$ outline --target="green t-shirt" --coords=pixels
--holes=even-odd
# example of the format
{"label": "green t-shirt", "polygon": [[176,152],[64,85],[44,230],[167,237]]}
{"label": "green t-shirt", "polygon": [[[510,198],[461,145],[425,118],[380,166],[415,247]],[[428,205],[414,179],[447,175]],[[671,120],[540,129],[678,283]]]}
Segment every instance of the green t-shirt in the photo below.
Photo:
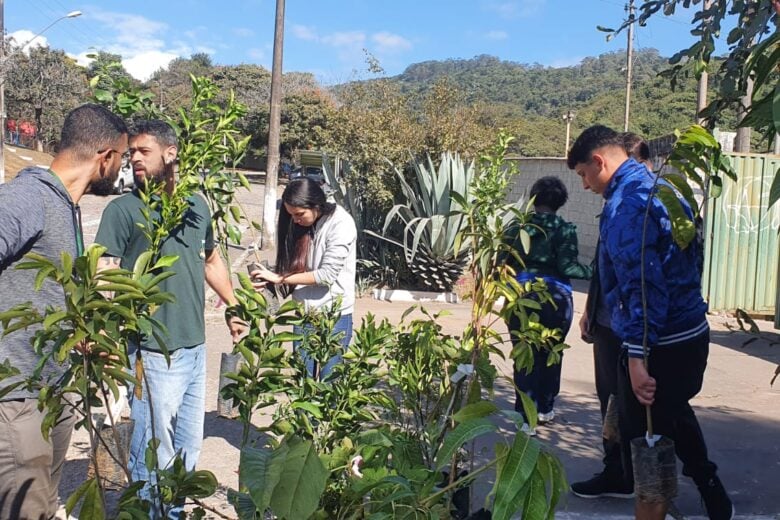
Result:
{"label": "green t-shirt", "polygon": [[[169,336],[165,342],[168,350],[194,346],[205,342],[205,259],[214,247],[213,232],[210,211],[204,199],[196,195],[188,200],[190,207],[185,214],[183,221],[162,244],[162,256],[175,255],[180,257],[170,269],[177,273],[159,284],[160,289],[174,295],[175,302],[162,304],[153,316],[167,328]],[[103,213],[95,241],[107,248],[107,255],[121,258],[121,267],[132,270],[138,257],[149,248],[149,242],[137,224],[146,222],[141,212],[144,204],[135,191],[115,199],[109,203]],[[144,339],[142,347],[150,350],[161,351],[154,337]],[[152,218],[159,218],[159,214],[155,211]]]}

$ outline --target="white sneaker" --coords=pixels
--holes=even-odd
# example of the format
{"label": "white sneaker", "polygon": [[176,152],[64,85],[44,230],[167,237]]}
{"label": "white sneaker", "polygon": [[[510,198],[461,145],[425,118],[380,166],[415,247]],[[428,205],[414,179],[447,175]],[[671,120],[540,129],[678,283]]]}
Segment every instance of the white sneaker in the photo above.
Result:
{"label": "white sneaker", "polygon": [[521,426],[520,431],[531,437],[536,436],[537,434],[535,428],[531,428],[529,424],[525,423]]}
{"label": "white sneaker", "polygon": [[538,416],[538,421],[541,423],[546,423],[551,422],[554,420],[555,416],[555,412],[556,411],[552,410],[550,412],[544,413],[539,413]]}

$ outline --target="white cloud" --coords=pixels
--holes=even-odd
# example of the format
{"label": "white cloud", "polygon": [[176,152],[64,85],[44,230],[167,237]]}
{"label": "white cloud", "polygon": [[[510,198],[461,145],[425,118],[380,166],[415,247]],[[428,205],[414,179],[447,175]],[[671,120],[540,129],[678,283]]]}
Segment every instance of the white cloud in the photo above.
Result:
{"label": "white cloud", "polygon": [[485,33],[484,37],[490,40],[506,40],[509,36],[507,32],[499,30],[492,30],[486,33]]}
{"label": "white cloud", "polygon": [[565,57],[556,59],[549,63],[548,66],[554,68],[561,68],[574,66],[580,64],[585,57],[586,56],[573,56],[571,57]]}
{"label": "white cloud", "polygon": [[336,32],[322,37],[322,42],[336,47],[347,47],[362,46],[366,39],[365,33],[361,31],[347,31],[343,32]]}
{"label": "white cloud", "polygon": [[236,36],[242,38],[248,38],[254,36],[255,32],[251,29],[243,27],[237,27],[232,29],[232,33]]}
{"label": "white cloud", "polygon": [[491,0],[485,3],[486,10],[495,12],[504,19],[515,19],[530,16],[537,13],[545,4],[547,0],[517,0],[499,1]]}
{"label": "white cloud", "polygon": [[399,35],[384,31],[373,34],[371,38],[372,40],[377,46],[378,51],[383,52],[400,52],[410,50],[412,46],[411,42]]}
{"label": "white cloud", "polygon": [[[172,31],[167,23],[153,20],[139,15],[107,11],[97,8],[93,8],[84,15],[99,23],[106,31],[101,40],[100,50],[121,55],[124,67],[131,75],[140,80],[146,80],[156,71],[167,66],[173,59],[197,53],[215,54],[214,46],[206,41],[207,27],[197,26],[180,33]],[[95,50],[91,49],[77,55],[78,62],[83,65],[88,64],[90,60],[85,56]],[[169,39],[169,34],[173,34],[177,39]]]}
{"label": "white cloud", "polygon": [[12,38],[17,46],[25,46],[25,51],[33,47],[48,47],[48,42],[45,36],[41,35],[34,37],[37,35],[31,31],[22,29],[13,32],[6,35],[10,38]]}
{"label": "white cloud", "polygon": [[296,37],[303,40],[308,41],[319,41],[319,37],[314,29],[303,25],[295,24],[291,28],[292,34]]}
{"label": "white cloud", "polygon": [[151,50],[137,54],[131,58],[122,60],[125,68],[133,77],[144,80],[149,79],[154,72],[161,68],[165,68],[174,59],[180,56],[179,54],[155,50]]}
{"label": "white cloud", "polygon": [[258,48],[252,48],[247,50],[248,56],[258,61],[262,61],[266,59],[266,53],[264,49]]}

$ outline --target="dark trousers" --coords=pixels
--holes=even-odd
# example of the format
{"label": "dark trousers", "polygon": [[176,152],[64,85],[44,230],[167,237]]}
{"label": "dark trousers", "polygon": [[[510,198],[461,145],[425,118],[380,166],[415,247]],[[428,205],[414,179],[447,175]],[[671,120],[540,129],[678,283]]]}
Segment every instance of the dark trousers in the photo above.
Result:
{"label": "dark trousers", "polygon": [[[695,338],[672,345],[654,348],[649,356],[649,373],[656,381],[656,391],[652,414],[654,433],[663,435],[674,440],[676,453],[683,464],[683,474],[692,478],[697,485],[703,484],[716,474],[717,466],[708,459],[707,448],[702,432],[689,400],[699,393],[701,388],[709,350],[709,330]],[[628,476],[633,477],[628,440],[644,436],[647,428],[645,407],[637,401],[631,386],[628,370],[628,357],[625,351],[620,354],[620,369],[618,373],[618,396],[620,432],[624,441],[623,460]]]}
{"label": "dark trousers", "polygon": [[[622,351],[622,342],[610,328],[596,324],[593,330],[593,349],[595,373],[595,383],[600,406],[602,425],[605,418],[610,395],[618,396],[618,374],[619,358]],[[615,478],[622,478],[624,472],[621,457],[621,444],[615,439],[602,438],[604,454],[604,472]]]}
{"label": "dark trousers", "polygon": [[[548,351],[544,349],[534,349],[534,364],[530,372],[514,369],[514,382],[517,388],[528,395],[535,402],[538,413],[548,413],[553,410],[555,398],[560,391],[562,356],[560,363],[556,363],[550,366],[547,365]],[[550,284],[548,290],[552,296],[555,305],[548,303],[544,304],[539,312],[540,323],[549,329],[561,328],[564,339],[570,328],[572,321],[572,299],[571,292],[557,286]],[[518,317],[512,316],[509,321],[508,327],[510,332],[519,330],[521,325]],[[516,393],[515,410],[525,415],[519,394]],[[517,343],[513,335],[513,346]]]}

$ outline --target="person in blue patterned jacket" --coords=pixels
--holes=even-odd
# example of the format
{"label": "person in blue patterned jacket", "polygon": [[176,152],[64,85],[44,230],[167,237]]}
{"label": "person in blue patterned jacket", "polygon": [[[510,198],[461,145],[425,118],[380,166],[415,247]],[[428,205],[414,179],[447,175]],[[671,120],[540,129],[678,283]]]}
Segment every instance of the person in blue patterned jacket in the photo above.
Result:
{"label": "person in blue patterned jacket", "polygon": [[[623,344],[618,373],[618,402],[620,433],[623,439],[642,437],[646,430],[645,405],[651,405],[655,432],[674,440],[677,454],[683,463],[683,473],[696,482],[710,519],[732,519],[734,512],[733,505],[717,474],[717,467],[708,457],[706,444],[695,414],[689,402],[701,389],[709,348],[709,329],[706,317],[707,306],[701,295],[701,275],[698,266],[700,244],[695,240],[686,248],[680,248],[673,239],[669,214],[659,199],[652,196],[656,188],[656,177],[648,175],[646,167],[626,155],[622,135],[600,124],[587,129],[578,137],[568,155],[566,164],[582,178],[583,187],[604,196],[605,204],[600,221],[599,276],[607,306],[612,312],[612,328]],[[643,361],[643,343],[649,348],[649,366],[646,370]],[[691,220],[694,214],[682,197],[680,201]],[[624,462],[625,471],[631,471],[630,456]],[[646,305],[642,301],[642,283],[645,287]],[[642,229],[649,203],[646,230]]]}

